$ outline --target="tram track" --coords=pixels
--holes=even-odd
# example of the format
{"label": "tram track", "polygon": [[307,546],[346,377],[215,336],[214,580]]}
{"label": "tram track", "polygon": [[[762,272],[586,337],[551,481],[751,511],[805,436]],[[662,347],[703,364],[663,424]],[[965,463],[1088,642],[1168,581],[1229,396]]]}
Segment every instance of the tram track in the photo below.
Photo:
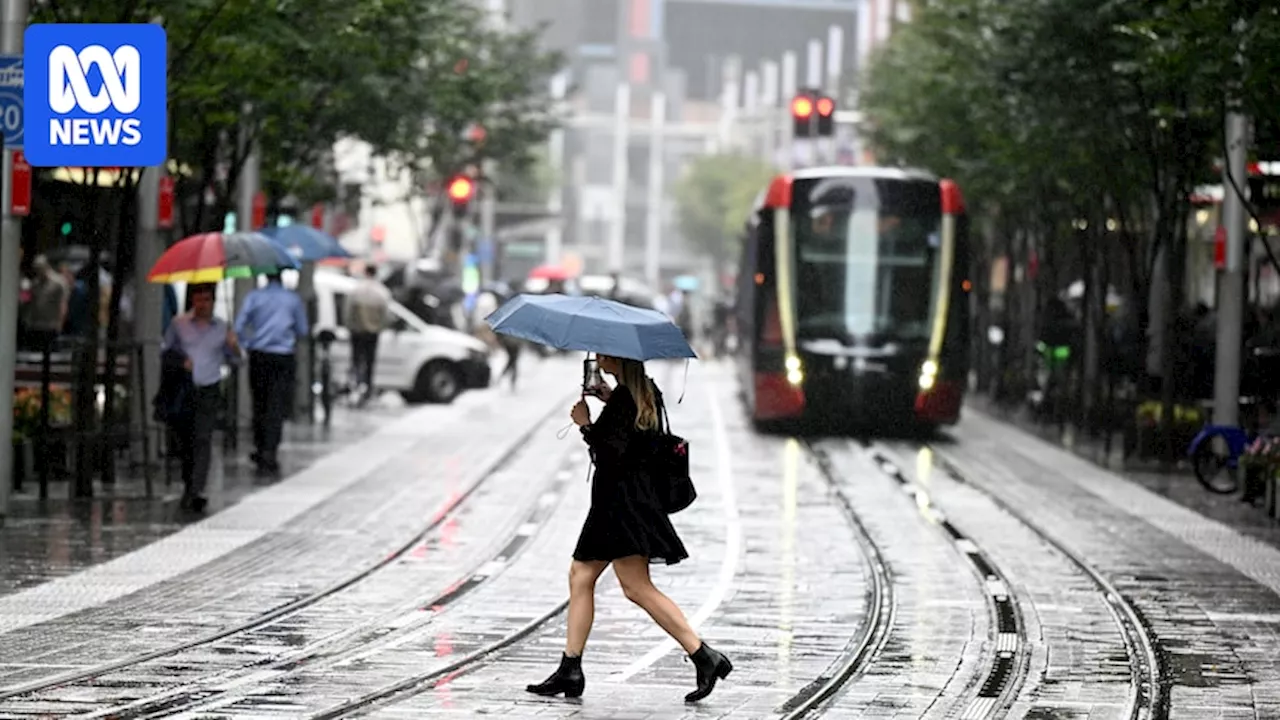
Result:
{"label": "tram track", "polygon": [[137,701],[126,706],[101,710],[76,717],[120,720],[166,717],[185,712],[202,712],[242,697],[249,689],[272,683],[283,683],[300,674],[357,661],[428,632],[446,610],[467,595],[500,576],[505,569],[518,558],[529,542],[549,521],[579,467],[582,456],[580,452],[567,452],[552,473],[553,478],[536,496],[531,508],[523,512],[515,528],[496,543],[500,548],[487,554],[441,592],[406,603],[352,629],[323,637],[282,656],[240,667],[232,671],[199,678],[155,696]]}
{"label": "tram track", "polygon": [[[827,669],[775,708],[773,717],[783,720],[798,720],[812,715],[828,700],[869,668],[889,638],[895,618],[895,600],[890,568],[868,531],[859,518],[825,452],[811,443],[803,443],[835,498],[849,524],[861,553],[867,585],[864,602],[866,614],[841,654]],[[361,716],[378,708],[388,706],[445,685],[460,677],[488,667],[488,661],[544,629],[566,611],[568,602],[566,598],[516,630],[445,665],[417,674],[307,717],[311,720],[330,720]]]}
{"label": "tram track", "polygon": [[[1109,612],[1125,648],[1130,668],[1130,690],[1121,716],[1127,720],[1169,720],[1168,698],[1164,686],[1165,669],[1150,630],[1136,609],[1098,569],[1055,537],[1018,508],[984,485],[974,482],[941,451],[930,443],[918,443],[913,449],[928,449],[935,459],[933,463],[955,482],[978,493],[1052,548],[1090,580]],[[857,442],[886,475],[898,482],[918,503],[924,513],[932,512],[933,519],[980,574],[988,577],[988,598],[994,600],[997,623],[996,651],[988,666],[977,696],[970,699],[959,716],[963,720],[981,720],[1008,706],[1016,696],[1025,680],[1029,656],[1022,616],[1009,586],[988,554],[938,509],[933,504],[899,468],[886,444],[863,441]],[[1008,611],[1002,605],[997,590],[1003,590],[1014,604]],[[998,586],[990,581],[993,576],[999,579]]]}
{"label": "tram track", "polygon": [[802,444],[818,466],[821,475],[850,525],[862,556],[867,586],[865,601],[866,615],[839,660],[778,707],[779,720],[799,720],[810,715],[842,688],[866,670],[886,643],[892,631],[896,607],[893,581],[890,567],[865,525],[861,521],[826,452],[817,444],[806,441]]}
{"label": "tram track", "polygon": [[939,509],[919,486],[906,476],[886,452],[865,441],[858,441],[859,446],[871,453],[871,459],[881,472],[900,486],[927,521],[936,526],[947,541],[966,561],[982,583],[983,597],[992,621],[991,654],[976,695],[966,705],[958,717],[962,720],[981,720],[993,716],[997,710],[1010,705],[1026,675],[1030,658],[1024,609],[1008,578],[989,553],[985,552],[977,542],[963,532]]}
{"label": "tram track", "polygon": [[[472,478],[461,491],[451,496],[434,514],[425,526],[379,559],[312,593],[258,614],[249,619],[194,638],[149,651],[106,662],[69,671],[0,690],[0,702],[19,699],[53,689],[61,689],[220,642],[258,629],[288,618],[350,589],[404,558],[419,545],[439,530],[464,507],[494,477],[503,471],[525,448],[526,443],[561,410],[562,402],[552,404],[544,414],[518,435],[498,454],[486,462],[472,474]],[[456,599],[459,589],[465,586],[465,581],[450,589]],[[105,717],[125,717],[118,712],[108,713]],[[97,717],[101,713],[91,713],[89,717]],[[140,717],[144,715],[131,714],[127,717]]]}

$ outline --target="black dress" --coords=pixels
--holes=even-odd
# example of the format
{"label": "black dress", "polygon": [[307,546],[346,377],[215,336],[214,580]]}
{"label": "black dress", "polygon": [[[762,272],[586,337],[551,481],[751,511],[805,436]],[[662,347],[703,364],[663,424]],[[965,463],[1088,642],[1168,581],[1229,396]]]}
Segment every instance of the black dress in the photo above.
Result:
{"label": "black dress", "polygon": [[659,502],[652,485],[648,459],[654,451],[654,433],[638,430],[635,426],[637,408],[630,391],[623,385],[615,388],[596,422],[581,429],[595,465],[591,491],[591,506],[572,557],[579,561],[608,561],[635,555],[647,557],[651,562],[677,563],[688,557],[688,553]]}

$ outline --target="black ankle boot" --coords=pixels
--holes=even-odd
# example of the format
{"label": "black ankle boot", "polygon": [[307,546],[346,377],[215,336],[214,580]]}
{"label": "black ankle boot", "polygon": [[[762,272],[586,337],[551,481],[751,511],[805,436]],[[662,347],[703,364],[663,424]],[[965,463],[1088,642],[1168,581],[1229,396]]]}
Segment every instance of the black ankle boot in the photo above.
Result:
{"label": "black ankle boot", "polygon": [[585,677],[582,671],[580,656],[574,657],[562,654],[561,662],[557,670],[542,683],[527,685],[527,691],[542,696],[553,696],[563,693],[566,698],[576,698],[582,695],[585,685]]}
{"label": "black ankle boot", "polygon": [[697,651],[689,656],[696,667],[697,675],[697,689],[685,696],[685,702],[690,703],[697,702],[706,697],[712,692],[718,680],[725,679],[734,667],[725,655],[713,649],[704,642]]}

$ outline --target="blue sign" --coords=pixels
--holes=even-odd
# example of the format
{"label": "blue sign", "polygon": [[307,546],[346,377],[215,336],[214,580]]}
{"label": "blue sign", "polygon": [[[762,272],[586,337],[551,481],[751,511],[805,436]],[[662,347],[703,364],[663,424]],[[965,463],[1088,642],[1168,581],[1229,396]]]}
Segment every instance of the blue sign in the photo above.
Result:
{"label": "blue sign", "polygon": [[22,146],[24,139],[23,89],[24,85],[23,57],[18,55],[1,55],[0,60],[0,131],[2,131],[4,147]]}
{"label": "blue sign", "polygon": [[167,40],[164,28],[156,24],[38,24],[27,27],[24,37],[24,65],[32,71],[31,81],[24,84],[24,107],[31,110],[32,135],[25,137],[25,155],[31,166],[140,167],[162,165],[167,155]]}

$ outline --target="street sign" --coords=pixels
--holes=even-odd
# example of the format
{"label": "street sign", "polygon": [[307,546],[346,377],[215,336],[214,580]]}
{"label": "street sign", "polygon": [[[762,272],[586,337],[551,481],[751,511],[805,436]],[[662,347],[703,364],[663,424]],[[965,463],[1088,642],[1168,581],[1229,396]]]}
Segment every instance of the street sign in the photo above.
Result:
{"label": "street sign", "polygon": [[16,217],[25,217],[30,215],[32,191],[32,170],[21,148],[12,148],[7,151],[11,153],[10,202],[9,215]]}
{"label": "street sign", "polygon": [[158,213],[157,218],[157,226],[162,229],[172,228],[174,216],[174,181],[172,177],[165,175],[159,179]]}
{"label": "street sign", "polygon": [[24,68],[22,55],[0,55],[0,128],[3,132],[3,140],[5,147],[22,146],[24,141]]}

